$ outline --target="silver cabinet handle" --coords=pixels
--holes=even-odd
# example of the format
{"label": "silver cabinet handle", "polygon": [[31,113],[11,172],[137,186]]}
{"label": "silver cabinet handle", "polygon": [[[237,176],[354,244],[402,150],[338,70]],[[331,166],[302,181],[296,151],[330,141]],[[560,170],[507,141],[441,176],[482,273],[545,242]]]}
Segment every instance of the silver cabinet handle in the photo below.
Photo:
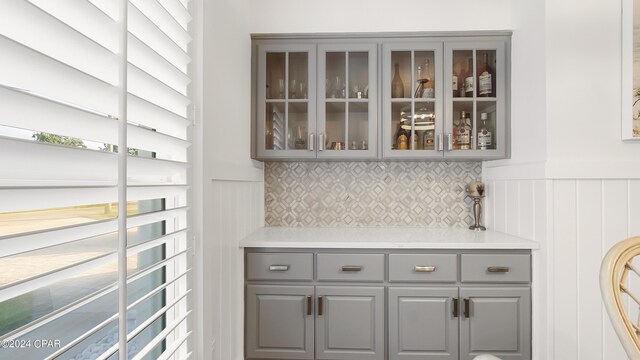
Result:
{"label": "silver cabinet handle", "polygon": [[361,266],[342,266],[342,271],[349,272],[357,272],[362,271],[363,267]]}
{"label": "silver cabinet handle", "polygon": [[447,145],[446,143],[447,151],[452,151],[453,149],[453,136],[450,132],[449,135],[448,133],[446,139]]}
{"label": "silver cabinet handle", "polygon": [[324,133],[322,133],[318,135],[318,150],[320,151],[324,151],[325,149]]}
{"label": "silver cabinet handle", "polygon": [[436,148],[438,152],[444,151],[443,136],[443,134],[438,134],[436,137]]}
{"label": "silver cabinet handle", "polygon": [[312,302],[313,302],[311,294],[306,297],[307,302],[306,307],[307,305],[307,315],[312,315],[312,310],[313,306]]}
{"label": "silver cabinet handle", "polygon": [[314,151],[314,134],[312,133],[310,133],[308,137],[308,150],[310,151]]}
{"label": "silver cabinet handle", "polygon": [[434,266],[415,266],[414,269],[415,272],[434,272],[436,269],[436,267]]}
{"label": "silver cabinet handle", "polygon": [[510,269],[509,267],[491,266],[492,267],[488,267],[487,270],[490,273],[506,273],[510,271]]}
{"label": "silver cabinet handle", "polygon": [[289,265],[270,265],[269,267],[269,271],[288,271],[289,269]]}

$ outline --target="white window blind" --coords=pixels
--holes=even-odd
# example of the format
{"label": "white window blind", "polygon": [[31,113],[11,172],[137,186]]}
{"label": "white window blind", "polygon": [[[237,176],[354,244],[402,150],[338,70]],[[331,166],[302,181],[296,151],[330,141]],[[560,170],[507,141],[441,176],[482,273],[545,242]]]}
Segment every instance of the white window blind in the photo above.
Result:
{"label": "white window blind", "polygon": [[189,347],[191,306],[188,178],[191,123],[189,117],[190,14],[187,0],[1,0],[0,9],[0,277],[0,359],[187,359],[192,355]]}

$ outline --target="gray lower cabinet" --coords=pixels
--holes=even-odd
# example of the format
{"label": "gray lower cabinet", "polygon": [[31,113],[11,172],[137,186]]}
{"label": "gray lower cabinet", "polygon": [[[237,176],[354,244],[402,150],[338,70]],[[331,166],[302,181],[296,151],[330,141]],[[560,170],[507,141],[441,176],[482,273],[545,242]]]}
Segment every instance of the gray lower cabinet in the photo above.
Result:
{"label": "gray lower cabinet", "polygon": [[314,286],[308,286],[252,285],[248,285],[246,297],[246,358],[251,359],[314,359],[314,319],[311,302],[314,294]]}
{"label": "gray lower cabinet", "polygon": [[389,360],[411,359],[448,360],[458,359],[458,318],[453,308],[454,300],[458,295],[458,288],[422,288],[390,287],[388,292],[389,310]]}
{"label": "gray lower cabinet", "polygon": [[310,250],[306,253],[277,249],[264,251],[254,250],[247,252],[245,333],[246,359],[339,360],[471,360],[477,355],[492,354],[504,360],[531,360],[531,257],[528,251],[395,251],[371,250],[354,253],[337,250]]}
{"label": "gray lower cabinet", "polygon": [[531,358],[531,314],[530,291],[529,287],[473,287],[460,287],[460,297],[464,304],[464,310],[460,322],[460,360],[470,360],[480,354],[489,353],[499,357],[504,360],[518,360]]}
{"label": "gray lower cabinet", "polygon": [[315,326],[316,332],[316,359],[333,360],[384,360],[384,287],[317,286],[315,291],[318,301],[318,308]]}

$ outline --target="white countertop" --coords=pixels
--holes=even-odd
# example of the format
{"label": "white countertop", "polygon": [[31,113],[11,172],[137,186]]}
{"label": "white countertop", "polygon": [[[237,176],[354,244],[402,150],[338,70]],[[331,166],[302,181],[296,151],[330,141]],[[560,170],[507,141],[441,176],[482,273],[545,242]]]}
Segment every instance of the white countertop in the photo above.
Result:
{"label": "white countertop", "polygon": [[494,231],[474,231],[462,228],[431,229],[427,228],[401,227],[387,228],[383,227],[367,228],[307,228],[263,227],[241,240],[239,247],[244,248],[325,248],[416,249],[538,249],[536,242]]}

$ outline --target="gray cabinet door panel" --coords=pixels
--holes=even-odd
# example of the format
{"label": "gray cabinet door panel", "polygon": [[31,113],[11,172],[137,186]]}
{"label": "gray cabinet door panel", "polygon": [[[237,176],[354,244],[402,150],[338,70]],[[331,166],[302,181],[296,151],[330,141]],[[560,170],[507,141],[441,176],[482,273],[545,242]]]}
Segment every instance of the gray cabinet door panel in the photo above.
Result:
{"label": "gray cabinet door panel", "polygon": [[389,338],[389,360],[409,359],[432,360],[452,360],[458,358],[458,318],[453,316],[452,299],[458,296],[458,288],[409,288],[391,287],[388,294]]}
{"label": "gray cabinet door panel", "polygon": [[461,328],[460,335],[460,360],[469,360],[480,354],[487,353],[497,356],[504,360],[525,360],[531,358],[531,316],[530,289],[525,287],[503,288],[463,288],[460,291],[461,302],[468,300],[468,309],[469,317],[462,315],[460,323]]}
{"label": "gray cabinet door panel", "polygon": [[313,297],[313,286],[289,286],[247,285],[246,324],[246,359],[313,359],[314,349],[314,340],[313,315],[308,315],[307,300],[309,296]]}
{"label": "gray cabinet door panel", "polygon": [[322,297],[322,316],[319,307],[316,316],[316,359],[337,360],[384,360],[384,287],[343,287],[317,286],[316,291],[317,297]]}

